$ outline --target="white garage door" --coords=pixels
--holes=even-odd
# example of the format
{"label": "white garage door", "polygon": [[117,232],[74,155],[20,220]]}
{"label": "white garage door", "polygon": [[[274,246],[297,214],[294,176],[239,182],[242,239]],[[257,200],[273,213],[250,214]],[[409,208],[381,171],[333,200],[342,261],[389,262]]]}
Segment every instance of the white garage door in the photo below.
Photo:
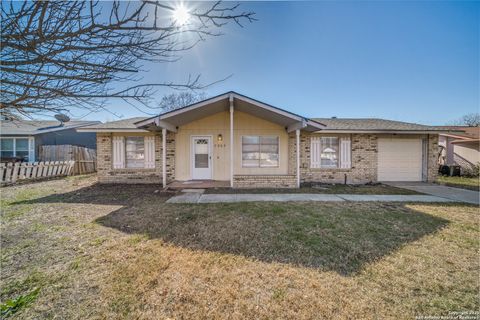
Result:
{"label": "white garage door", "polygon": [[422,181],[422,139],[393,139],[378,139],[378,181]]}

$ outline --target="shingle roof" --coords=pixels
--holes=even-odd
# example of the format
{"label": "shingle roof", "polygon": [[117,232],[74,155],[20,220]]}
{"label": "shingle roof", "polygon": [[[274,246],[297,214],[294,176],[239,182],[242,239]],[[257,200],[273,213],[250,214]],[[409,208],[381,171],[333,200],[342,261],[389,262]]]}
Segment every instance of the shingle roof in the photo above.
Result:
{"label": "shingle roof", "polygon": [[438,127],[397,121],[374,118],[313,118],[312,120],[319,122],[326,125],[325,130],[352,131],[443,131],[445,130]]}
{"label": "shingle roof", "polygon": [[0,131],[1,135],[35,135],[49,132],[65,130],[70,129],[77,128],[98,123],[101,123],[98,121],[71,121],[64,123],[62,126],[59,121],[28,120],[24,120],[8,121],[2,120],[0,123]]}
{"label": "shingle roof", "polygon": [[[341,131],[424,131],[446,131],[444,127],[432,126],[389,120],[373,118],[359,118],[355,119],[351,118],[313,118],[311,119],[327,126],[324,130]],[[80,131],[89,130],[119,130],[123,129],[127,130],[138,129],[135,124],[135,123],[149,118],[147,117],[136,117],[126,119],[82,127]]]}
{"label": "shingle roof", "polygon": [[95,130],[100,129],[98,130],[115,129],[138,129],[136,125],[133,123],[138,122],[147,119],[147,117],[132,117],[134,118],[130,118],[114,121],[103,123],[96,124],[84,127],[82,127],[82,130]]}

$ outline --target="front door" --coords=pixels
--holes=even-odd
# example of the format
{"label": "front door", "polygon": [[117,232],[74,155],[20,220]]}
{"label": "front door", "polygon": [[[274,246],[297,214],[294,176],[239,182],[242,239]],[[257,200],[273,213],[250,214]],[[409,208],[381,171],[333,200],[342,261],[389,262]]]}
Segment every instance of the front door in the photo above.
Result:
{"label": "front door", "polygon": [[197,180],[212,179],[212,172],[211,149],[211,137],[207,136],[196,136],[192,138],[192,179]]}

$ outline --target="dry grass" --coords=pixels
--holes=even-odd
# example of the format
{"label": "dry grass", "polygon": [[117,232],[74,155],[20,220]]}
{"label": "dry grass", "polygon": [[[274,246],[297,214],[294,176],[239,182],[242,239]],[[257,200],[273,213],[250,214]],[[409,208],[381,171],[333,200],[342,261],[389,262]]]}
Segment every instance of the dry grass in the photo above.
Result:
{"label": "dry grass", "polygon": [[416,315],[439,315],[454,311],[479,309],[478,294],[479,250],[478,207],[465,205],[425,204],[323,203],[270,203],[179,205],[163,203],[169,195],[157,191],[157,186],[92,186],[92,178],[55,181],[2,189],[2,242],[1,301],[40,289],[37,299],[16,314],[18,318],[113,319],[219,319],[230,318],[235,319],[392,318],[412,318]]}
{"label": "dry grass", "polygon": [[216,188],[206,189],[205,193],[210,194],[226,194],[239,193],[243,194],[248,193],[262,194],[279,193],[308,193],[331,194],[360,194],[393,195],[405,195],[422,194],[415,191],[404,189],[382,184],[345,185],[343,184],[321,184],[323,185],[311,186],[303,186],[300,188],[277,188],[279,189],[271,188],[239,189],[225,188]]}

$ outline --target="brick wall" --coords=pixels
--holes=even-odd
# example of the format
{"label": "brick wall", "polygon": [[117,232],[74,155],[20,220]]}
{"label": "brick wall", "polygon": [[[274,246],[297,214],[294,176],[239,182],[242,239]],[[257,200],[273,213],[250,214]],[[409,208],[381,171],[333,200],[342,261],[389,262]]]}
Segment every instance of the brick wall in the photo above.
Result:
{"label": "brick wall", "polygon": [[433,182],[437,179],[438,173],[438,165],[437,163],[439,150],[438,143],[439,138],[438,134],[434,134],[436,135],[428,135],[428,160],[427,177],[427,181],[429,182]]}
{"label": "brick wall", "polygon": [[233,184],[234,188],[296,188],[296,175],[234,175],[234,180]]}
{"label": "brick wall", "polygon": [[[162,139],[161,134],[155,134],[155,168],[151,169],[113,169],[112,148],[112,133],[97,133],[97,174],[99,183],[153,183],[162,184]],[[167,181],[173,180],[175,171],[174,154],[175,144],[174,133],[167,133]]]}
{"label": "brick wall", "polygon": [[[301,182],[344,183],[346,177],[347,183],[358,184],[377,181],[377,141],[379,137],[386,137],[389,135],[363,134],[351,134],[352,158],[352,167],[348,169],[330,169],[310,168],[310,141],[312,134],[302,132],[300,139],[300,164]],[[97,133],[97,151],[98,181],[104,183],[162,183],[162,164],[161,133],[155,134],[155,169],[112,169],[112,133]],[[296,141],[295,132],[289,134],[288,149],[288,175],[234,175],[234,188],[268,187],[283,188],[294,188],[296,184]],[[411,138],[424,138],[428,141],[427,152],[427,161],[428,165],[426,173],[428,181],[435,181],[437,173],[438,135],[410,135]],[[175,179],[175,135],[172,131],[167,134],[167,182]]]}
{"label": "brick wall", "polygon": [[[377,181],[378,143],[378,138],[385,137],[389,137],[389,135],[368,134],[334,135],[339,137],[344,136],[350,136],[351,140],[351,155],[352,167],[349,169],[330,169],[310,168],[310,139],[313,134],[307,133],[302,133],[301,138],[301,158],[300,162],[301,182],[344,183],[345,179],[350,184],[360,184]],[[424,138],[428,140],[427,169],[427,180],[431,182],[435,180],[437,176],[437,169],[438,135],[408,135],[409,138]],[[296,158],[295,135],[290,133],[289,140],[289,151],[291,149],[289,161],[289,174],[295,174],[296,168]],[[401,136],[395,136],[400,138]]]}
{"label": "brick wall", "polygon": [[[366,183],[372,181],[376,181],[377,177],[377,135],[370,134],[334,135],[339,137],[346,136],[350,136],[351,140],[351,146],[352,150],[351,155],[352,166],[350,169],[310,168],[310,146],[312,134],[306,133],[302,133],[301,138],[301,160],[300,164],[301,182],[344,183],[346,178],[347,183],[354,184]],[[295,139],[293,136],[293,144]]]}

